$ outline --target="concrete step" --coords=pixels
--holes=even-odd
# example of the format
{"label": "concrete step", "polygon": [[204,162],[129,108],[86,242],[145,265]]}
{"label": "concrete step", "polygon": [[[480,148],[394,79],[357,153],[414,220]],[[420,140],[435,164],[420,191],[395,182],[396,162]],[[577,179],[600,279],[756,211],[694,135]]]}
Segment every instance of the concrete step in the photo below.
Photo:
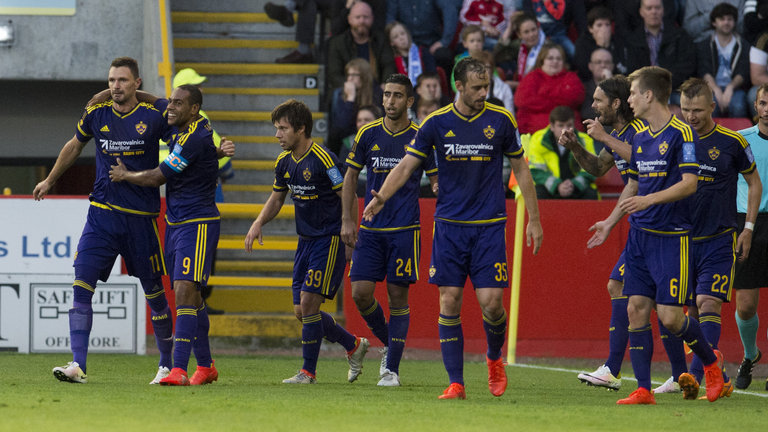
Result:
{"label": "concrete step", "polygon": [[199,73],[208,77],[205,87],[229,87],[262,88],[266,87],[279,88],[309,88],[318,89],[324,78],[323,68],[318,65],[306,65],[263,63],[226,63],[176,62],[175,67],[177,71],[187,67],[193,68]]}
{"label": "concrete step", "polygon": [[281,103],[289,99],[301,100],[314,112],[319,110],[319,91],[315,89],[291,88],[256,88],[204,87],[204,105],[207,109],[240,111],[244,110],[269,111]]}
{"label": "concrete step", "polygon": [[[224,198],[226,202],[251,203],[264,203],[272,193],[272,185],[266,185],[236,184],[226,183],[223,187]],[[237,177],[235,177],[235,181],[238,181]]]}
{"label": "concrete step", "polygon": [[[279,235],[267,235],[263,236],[263,246],[258,246],[264,250],[287,251],[295,251],[297,247],[298,237],[294,234],[293,236]],[[217,250],[229,249],[232,250],[240,250],[244,248],[244,240],[245,234],[241,235],[236,235],[229,234],[220,236]]]}
{"label": "concrete step", "polygon": [[232,12],[239,13],[246,12],[263,13],[265,4],[272,0],[234,0],[215,2],[208,0],[184,0],[182,1],[171,1],[171,7],[172,13],[182,11],[215,12]]}
{"label": "concrete step", "polygon": [[[255,218],[225,218],[221,219],[221,235],[240,235],[243,239],[249,230]],[[263,229],[264,234],[269,236],[273,235],[280,236],[285,236],[296,235],[295,219],[291,218],[276,218],[269,222]],[[243,259],[248,259],[251,257],[247,253]]]}
{"label": "concrete step", "polygon": [[296,41],[244,38],[232,39],[230,34],[229,38],[186,38],[174,37],[174,57],[177,62],[199,61],[214,62],[258,62],[267,63],[284,56],[296,49],[298,45]]}
{"label": "concrete step", "polygon": [[[224,310],[228,313],[256,312],[263,313],[293,312],[292,291],[290,285],[291,278],[287,278],[289,283],[284,288],[272,288],[260,287],[244,289],[227,287],[216,283],[211,295],[206,301],[211,307]],[[333,314],[338,309],[337,300],[326,300],[320,309]],[[215,276],[211,276],[212,281]]]}
{"label": "concrete step", "polygon": [[[242,158],[245,159],[265,159],[274,161],[282,151],[276,138],[272,135],[227,135],[236,145],[236,159]],[[313,131],[313,141],[322,145],[325,141],[322,136],[315,136]],[[274,134],[274,127],[272,127],[272,133]],[[239,183],[243,183],[238,180],[234,180]]]}
{"label": "concrete step", "polygon": [[[289,303],[287,308],[281,313],[237,313],[224,309],[227,313],[220,315],[209,315],[210,325],[209,337],[253,337],[257,336],[261,338],[286,338],[301,339],[301,324],[292,313],[292,305]],[[214,297],[219,293],[215,289],[209,300],[212,307],[219,309],[221,307],[215,305]]]}
{"label": "concrete step", "polygon": [[[264,204],[260,203],[249,204],[237,203],[218,203],[217,205],[222,218],[247,219],[255,219],[263,208]],[[284,205],[276,217],[276,219],[288,219],[293,220],[294,216],[294,205]]]}
{"label": "concrete step", "polygon": [[222,260],[218,259],[215,263],[215,270],[217,275],[231,275],[241,273],[257,273],[266,275],[283,274],[291,274],[295,263],[291,260],[286,261],[270,260]]}

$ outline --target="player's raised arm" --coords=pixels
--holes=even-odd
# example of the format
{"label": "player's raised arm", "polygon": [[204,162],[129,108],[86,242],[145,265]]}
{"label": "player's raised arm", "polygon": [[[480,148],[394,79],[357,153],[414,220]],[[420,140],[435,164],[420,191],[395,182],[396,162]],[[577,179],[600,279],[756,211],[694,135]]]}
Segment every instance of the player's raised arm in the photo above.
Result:
{"label": "player's raised arm", "polygon": [[593,236],[588,240],[587,247],[590,249],[603,244],[608,237],[611,231],[626,213],[622,210],[621,203],[627,199],[636,196],[638,191],[638,185],[636,180],[630,179],[624,188],[620,196],[616,205],[607,219],[597,222],[589,228],[589,232],[594,232]]}
{"label": "player's raised arm", "polygon": [[34,189],[33,194],[35,200],[43,200],[52,187],[60,177],[68,168],[72,166],[81,153],[86,143],[78,140],[74,135],[63,147],[59,154],[52,170],[44,180],[38,183]]}
{"label": "player's raised arm", "polygon": [[583,121],[588,135],[597,141],[599,141],[618,154],[623,160],[630,161],[632,149],[631,145],[612,136],[606,132],[603,126],[598,119],[588,119]]}
{"label": "player's raised arm", "polygon": [[360,171],[348,165],[346,172],[341,193],[342,205],[342,216],[341,239],[348,247],[354,247],[357,242],[357,222],[357,205],[356,193]]}
{"label": "player's raised arm", "polygon": [[541,225],[537,198],[534,183],[527,163],[523,157],[517,158],[509,158],[510,163],[524,200],[529,219],[526,229],[526,244],[530,247],[533,243],[533,253],[537,254],[541,246],[543,238],[543,230]]}
{"label": "player's raised arm", "polygon": [[263,245],[262,227],[277,216],[284,203],[287,194],[287,190],[283,191],[274,191],[274,189],[266,202],[262,210],[251,226],[245,238],[245,250],[251,253],[254,240],[258,240],[259,245]]}
{"label": "player's raised arm", "polygon": [[371,190],[373,197],[363,211],[363,219],[370,222],[376,214],[380,212],[387,200],[405,184],[411,175],[421,164],[422,160],[410,154],[406,154],[397,165],[392,170],[387,177],[379,191]]}
{"label": "player's raised arm", "polygon": [[576,133],[573,129],[565,129],[558,140],[559,144],[570,150],[573,155],[581,167],[590,174],[596,177],[602,176],[610,170],[615,164],[614,160],[611,154],[603,148],[597,156],[585,149],[578,141]]}

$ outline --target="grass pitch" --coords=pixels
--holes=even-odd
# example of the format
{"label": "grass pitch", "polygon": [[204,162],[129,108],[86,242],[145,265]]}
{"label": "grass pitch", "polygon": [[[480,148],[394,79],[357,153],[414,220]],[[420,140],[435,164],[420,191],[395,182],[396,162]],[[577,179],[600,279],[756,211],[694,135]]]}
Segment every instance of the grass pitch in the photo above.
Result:
{"label": "grass pitch", "polygon": [[[559,365],[557,360],[533,360],[540,364],[508,366],[509,386],[505,395],[496,399],[487,390],[487,370],[484,362],[465,362],[465,376],[468,400],[439,401],[437,397],[447,385],[447,376],[440,361],[426,360],[404,360],[401,366],[403,386],[398,388],[377,388],[379,356],[373,351],[367,356],[363,375],[355,384],[346,382],[347,365],[341,353],[332,351],[321,353],[317,385],[284,385],[279,381],[292,375],[301,365],[301,357],[224,355],[216,356],[219,381],[211,385],[196,387],[164,387],[148,385],[156,369],[156,357],[127,355],[89,355],[89,384],[60,383],[51,375],[51,367],[66,363],[68,355],[16,354],[0,353],[0,431],[264,431],[338,430],[353,431],[495,431],[499,430],[542,431],[733,430],[762,430],[768,417],[768,393],[762,390],[764,382],[757,376],[749,392],[736,392],[729,398],[712,403],[704,401],[683,401],[681,395],[657,395],[658,406],[617,406],[615,402],[636,388],[635,382],[625,379],[619,392],[587,387],[577,381],[575,371],[580,368],[592,370],[594,361],[584,362],[577,367]],[[665,377],[660,374],[653,379],[661,383]]]}

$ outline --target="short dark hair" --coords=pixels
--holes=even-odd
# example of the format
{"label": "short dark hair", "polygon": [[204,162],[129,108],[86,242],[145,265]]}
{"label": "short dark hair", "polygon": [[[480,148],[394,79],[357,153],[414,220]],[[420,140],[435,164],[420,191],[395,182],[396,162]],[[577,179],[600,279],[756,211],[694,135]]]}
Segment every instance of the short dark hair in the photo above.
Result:
{"label": "short dark hair", "polygon": [[732,16],[734,20],[734,24],[738,22],[738,9],[732,5],[728,3],[720,3],[713,7],[712,11],[710,13],[710,24],[713,28],[713,24],[716,18],[721,18],[725,16]]}
{"label": "short dark hair", "polygon": [[672,92],[671,80],[672,76],[671,72],[666,69],[656,66],[646,66],[632,72],[629,76],[630,83],[638,81],[640,90],[644,92],[650,90],[653,94],[655,99],[660,103],[666,105]]}
{"label": "short dark hair", "polygon": [[536,16],[528,12],[522,12],[515,17],[513,21],[515,28],[519,30],[520,26],[524,23],[528,21],[532,21],[538,28],[539,24],[536,17]]}
{"label": "short dark hair", "polygon": [[598,20],[604,19],[612,22],[612,15],[609,9],[603,6],[596,6],[591,9],[587,14],[587,19],[588,27],[590,27]]}
{"label": "short dark hair", "polygon": [[296,132],[302,127],[304,127],[304,134],[306,138],[311,138],[311,134],[313,125],[312,113],[308,107],[304,102],[294,99],[289,99],[277,106],[271,113],[271,119],[273,124],[278,122],[284,118]]}
{"label": "short dark hair", "polygon": [[365,105],[359,108],[358,109],[358,113],[361,111],[367,111],[373,114],[376,119],[381,118],[383,114],[382,113],[382,109],[379,107],[375,105]]}
{"label": "short dark hair", "polygon": [[397,73],[399,74],[393,74],[388,77],[384,82],[384,84],[388,84],[388,83],[400,85],[404,86],[406,90],[406,97],[408,98],[413,97],[414,93],[413,85],[410,80],[406,75]]}
{"label": "short dark hair", "polygon": [[188,100],[191,105],[197,104],[202,107],[203,100],[202,93],[198,87],[199,86],[189,84],[185,84],[177,87],[177,89],[182,90],[188,92]]}
{"label": "short dark hair", "polygon": [[417,77],[417,82],[416,87],[420,86],[424,80],[429,79],[434,79],[438,81],[439,83],[440,79],[440,75],[436,72],[424,72]]}
{"label": "short dark hair", "polygon": [[475,73],[479,76],[487,76],[486,68],[484,63],[471,57],[465,57],[457,63],[454,69],[454,74],[455,82],[460,82],[466,85],[469,72],[470,73]]}
{"label": "short dark hair", "polygon": [[708,98],[709,99],[713,100],[713,94],[712,90],[704,79],[693,77],[683,82],[679,89],[682,95],[686,96],[688,98],[693,98],[700,95]]}
{"label": "short dark hair", "polygon": [[471,24],[466,26],[461,30],[460,37],[460,41],[465,41],[470,34],[476,33],[480,32],[484,40],[485,36],[482,28],[478,25]]}
{"label": "short dark hair", "polygon": [[123,67],[127,67],[131,72],[134,78],[140,78],[138,64],[136,60],[130,57],[118,57],[113,60],[110,67],[114,67],[116,68]]}
{"label": "short dark hair", "polygon": [[634,116],[633,111],[629,105],[628,100],[630,89],[630,83],[626,76],[622,75],[615,75],[611,77],[603,80],[598,83],[598,87],[604,92],[611,102],[616,99],[620,100],[620,105],[617,111],[618,116],[625,121],[630,121]]}
{"label": "short dark hair", "polygon": [[556,122],[566,122],[570,120],[574,120],[575,116],[573,111],[570,107],[561,105],[562,106],[558,106],[551,110],[549,117],[549,121],[552,125]]}

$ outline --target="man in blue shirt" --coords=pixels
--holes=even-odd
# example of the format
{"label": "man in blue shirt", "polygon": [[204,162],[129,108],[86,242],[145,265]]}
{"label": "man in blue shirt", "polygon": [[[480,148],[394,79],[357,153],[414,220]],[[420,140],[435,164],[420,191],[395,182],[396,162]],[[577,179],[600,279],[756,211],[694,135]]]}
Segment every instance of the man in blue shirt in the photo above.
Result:
{"label": "man in blue shirt", "polygon": [[63,382],[87,383],[86,368],[88,342],[93,320],[92,300],[98,280],[106,282],[118,255],[122,255],[129,275],[139,278],[152,314],[151,320],[160,354],[158,373],[150,384],[155,384],[170,372],[172,346],[172,319],[160,276],[166,272],[155,219],[160,212],[160,196],[157,188],[110,182],[108,172],[119,156],[130,170],[150,169],[157,166],[159,139],[168,139],[171,129],[163,115],[168,100],[160,99],[153,104],[138,102],[136,92],[141,83],[136,60],[126,57],[114,59],[109,70],[108,82],[111,100],[89,106],[77,125],[76,135],[65,144],[47,178],[36,185],[33,195],[36,200],[44,199],[60,176],[75,162],[90,139],[96,138],[96,178],[86,223],[78,245],[75,261],[74,301],[69,313],[70,336],[73,361],[64,366],[53,368],[54,376]]}
{"label": "man in blue shirt", "polygon": [[[109,174],[113,182],[126,181],[140,186],[155,187],[167,183],[167,203],[166,220],[168,224],[165,237],[166,259],[176,298],[176,309],[177,313],[174,352],[174,366],[169,375],[159,381],[161,385],[199,385],[211,383],[219,378],[211,357],[208,339],[209,320],[201,294],[201,286],[205,285],[210,274],[220,231],[220,216],[215,200],[218,170],[218,152],[213,140],[213,131],[207,119],[199,114],[202,103],[202,94],[195,85],[183,85],[173,90],[168,107],[168,123],[178,129],[168,142],[170,153],[159,166],[151,170],[129,171],[119,157],[112,167]],[[186,371],[193,344],[198,365],[194,375],[189,379]],[[223,141],[221,151],[227,156],[234,156],[234,145],[229,141]]]}
{"label": "man in blue shirt", "polygon": [[292,289],[295,316],[302,322],[302,348],[304,363],[300,371],[292,377],[282,381],[287,384],[316,384],[316,369],[322,338],[339,343],[346,349],[349,364],[348,381],[353,383],[362,372],[363,360],[369,345],[368,339],[352,335],[335,321],[331,315],[319,310],[325,299],[333,299],[342,281],[345,264],[345,249],[340,240],[341,218],[341,192],[343,181],[339,162],[334,154],[311,140],[312,114],[303,102],[291,99],[277,106],[272,112],[272,119],[282,151],[275,164],[275,177],[272,193],[245,237],[245,250],[251,253],[254,240],[263,245],[261,228],[278,214],[289,191],[295,207],[295,222],[299,240],[295,258]]}
{"label": "man in blue shirt", "polygon": [[719,398],[723,387],[723,378],[721,370],[722,355],[706,344],[697,320],[683,313],[682,306],[688,298],[688,269],[692,196],[696,189],[699,167],[695,151],[698,138],[690,127],[679,120],[670,113],[667,103],[671,89],[671,72],[651,65],[631,73],[629,103],[636,116],[646,121],[648,126],[634,135],[629,172],[629,179],[615,208],[607,220],[598,222],[589,229],[596,232],[588,242],[589,249],[602,244],[624,214],[630,214],[630,230],[625,251],[624,294],[630,297],[628,307],[630,356],[639,388],[627,398],[619,400],[617,404],[656,404],[655,398],[650,391],[650,365],[653,349],[653,339],[649,319],[651,310],[655,304],[659,319],[670,332],[686,341],[692,349],[704,361],[707,386],[707,398],[712,402]]}
{"label": "man in blue shirt", "polygon": [[524,198],[530,221],[526,229],[528,245],[534,244],[534,253],[538,253],[543,235],[533,181],[524,158],[515,119],[506,109],[485,102],[490,80],[485,64],[475,59],[466,58],[458,62],[455,70],[456,84],[460,94],[455,103],[437,110],[425,119],[413,142],[400,162],[390,173],[379,191],[371,191],[372,197],[362,216],[367,223],[374,222],[374,218],[424,161],[434,152],[439,169],[440,187],[436,205],[433,246],[429,282],[438,286],[440,293],[439,335],[444,364],[449,376],[450,384],[439,399],[466,399],[463,372],[463,337],[460,314],[464,287],[468,276],[471,280],[482,311],[488,346],[487,357],[489,390],[495,396],[501,396],[506,389],[507,379],[501,354],[506,332],[507,315],[502,302],[504,288],[508,287],[508,274],[506,253],[506,205],[502,177],[503,156],[508,157]]}
{"label": "man in blue shirt", "polygon": [[[372,199],[371,190],[378,190],[390,172],[403,157],[418,128],[406,115],[413,102],[413,86],[405,74],[393,74],[385,82],[383,102],[387,115],[362,127],[356,136],[353,147],[346,160],[347,167],[342,194],[342,240],[349,246],[354,248],[350,269],[353,299],[370,329],[385,346],[381,365],[379,386],[400,386],[399,365],[405,344],[410,318],[408,299],[409,285],[417,281],[420,256],[420,224],[418,199],[422,170],[418,169],[412,174],[406,186],[393,196],[389,205],[371,223],[363,221],[357,233],[357,218],[356,193],[359,173],[364,166],[368,169],[365,203]],[[389,324],[385,319],[383,310],[374,296],[375,285],[386,278],[390,315]],[[428,163],[427,173],[432,184],[436,186],[437,170],[432,156]]]}

